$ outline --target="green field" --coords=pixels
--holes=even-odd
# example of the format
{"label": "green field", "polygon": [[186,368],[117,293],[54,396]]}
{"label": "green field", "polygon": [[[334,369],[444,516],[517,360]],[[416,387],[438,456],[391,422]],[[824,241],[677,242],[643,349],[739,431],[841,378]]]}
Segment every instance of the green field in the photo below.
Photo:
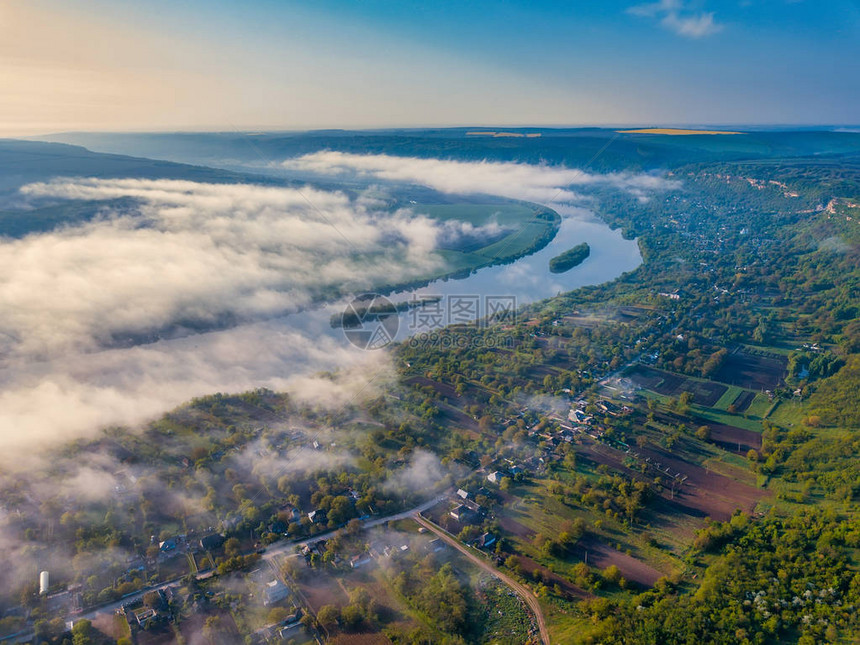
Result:
{"label": "green field", "polygon": [[442,222],[459,220],[477,227],[495,223],[511,231],[499,238],[489,240],[485,246],[462,249],[442,249],[437,252],[444,258],[447,266],[432,277],[440,277],[454,273],[471,271],[486,266],[507,262],[535,252],[551,241],[558,229],[560,220],[556,213],[535,205],[519,202],[478,204],[471,203],[455,204],[420,204],[414,207],[416,213],[427,215]]}
{"label": "green field", "polygon": [[523,222],[533,217],[535,213],[535,206],[519,202],[503,203],[494,202],[485,204],[475,203],[449,204],[426,204],[420,203],[412,208],[417,214],[424,214],[441,221],[452,220],[468,221],[477,227],[494,220],[501,225],[511,225],[518,226]]}
{"label": "green field", "polygon": [[791,427],[800,424],[803,418],[803,407],[800,402],[792,401],[780,401],[771,411],[767,419],[784,427]]}
{"label": "green field", "polygon": [[738,386],[730,385],[726,391],[716,403],[713,407],[722,410],[728,410],[729,407],[744,390]]}
{"label": "green field", "polygon": [[716,422],[734,426],[755,432],[761,432],[761,424],[759,421],[713,408],[708,408],[694,405],[691,409],[699,416],[705,419]]}

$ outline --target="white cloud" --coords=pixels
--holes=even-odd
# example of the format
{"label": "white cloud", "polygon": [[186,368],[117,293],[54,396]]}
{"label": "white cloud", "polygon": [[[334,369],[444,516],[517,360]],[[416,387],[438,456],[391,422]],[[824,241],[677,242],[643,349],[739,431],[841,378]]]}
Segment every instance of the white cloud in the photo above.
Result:
{"label": "white cloud", "polygon": [[715,22],[713,12],[702,13],[697,15],[686,16],[682,16],[674,12],[670,12],[664,16],[661,22],[663,26],[680,35],[695,38],[699,38],[716,33],[723,27]]}
{"label": "white cloud", "polygon": [[[217,392],[236,392],[259,387],[290,391],[305,401],[335,407],[377,392],[392,372],[385,353],[356,350],[330,328],[330,315],[343,309],[337,305],[290,314],[340,289],[364,290],[392,278],[411,279],[441,267],[435,248],[440,241],[501,233],[500,225],[443,224],[410,211],[395,211],[369,193],[354,196],[332,191],[164,180],[112,179],[68,179],[29,185],[22,190],[30,201],[131,199],[135,207],[109,210],[93,222],[14,240],[0,240],[0,412],[0,452],[11,462],[67,439],[91,436],[107,425],[140,423],[194,397]],[[592,175],[565,168],[509,163],[475,163],[326,152],[291,161],[324,173],[358,173],[375,179],[417,183],[446,192],[487,193],[544,201],[578,198],[568,186],[607,185],[643,196],[677,184],[655,175]],[[313,376],[323,370],[338,372],[335,379]],[[163,340],[142,343],[162,332]]]}
{"label": "white cloud", "polygon": [[306,306],[322,294],[365,289],[394,274],[409,280],[441,266],[441,259],[433,253],[440,229],[434,221],[403,211],[388,213],[340,193],[234,184],[224,185],[162,180],[62,180],[22,188],[27,196],[88,200],[130,197],[141,201],[138,213],[118,214],[85,225],[0,244],[0,265],[8,268],[0,278],[0,356],[14,354],[53,356],[64,350],[92,350],[125,337],[151,333],[173,325],[212,326],[226,321],[240,322],[278,314]]}
{"label": "white cloud", "polygon": [[679,35],[691,38],[701,38],[719,32],[724,27],[715,21],[713,12],[707,12],[695,13],[688,10],[680,0],[660,0],[659,2],[636,5],[629,8],[628,13],[639,16],[659,19],[660,24],[665,28]]}
{"label": "white cloud", "polygon": [[286,477],[298,479],[317,472],[329,472],[342,470],[353,465],[355,460],[353,456],[343,451],[331,452],[303,447],[292,448],[283,454],[276,454],[267,449],[259,442],[255,442],[242,450],[234,459],[236,465],[252,473],[258,477],[263,477],[275,483],[282,477]]}
{"label": "white cloud", "polygon": [[627,173],[594,174],[561,166],[538,165],[510,162],[474,162],[382,155],[363,155],[333,151],[322,151],[281,162],[284,168],[327,175],[357,175],[385,181],[420,184],[448,194],[489,194],[544,203],[580,201],[584,197],[570,188],[603,185],[642,195],[649,191],[675,186],[659,175]]}
{"label": "white cloud", "polygon": [[[384,487],[396,493],[416,494],[431,493],[438,485],[452,476],[451,470],[442,463],[436,455],[426,450],[418,449],[411,454],[408,464],[396,472],[385,482]],[[460,475],[464,472],[462,468],[455,464],[454,465]]]}
{"label": "white cloud", "polygon": [[[379,209],[373,200],[324,191],[172,181],[83,179],[29,185],[22,190],[32,200],[133,198],[138,207],[110,213],[87,224],[0,243],[0,420],[0,445],[11,460],[62,439],[89,436],[105,425],[138,423],[196,396],[264,387],[293,391],[305,400],[333,407],[361,394],[374,392],[374,375],[387,366],[385,356],[354,350],[330,330],[330,309],[278,317],[345,289],[363,290],[395,277],[410,280],[442,266],[434,251],[437,238],[458,234],[422,215]],[[319,370],[342,370],[336,380],[313,377]],[[183,326],[191,325],[194,331],[220,324],[225,330],[190,334]],[[140,341],[167,330],[167,339],[142,345]]]}
{"label": "white cloud", "polygon": [[[96,434],[101,427],[119,424],[135,424],[155,416],[194,397],[219,392],[237,392],[262,387],[291,392],[301,401],[335,408],[377,393],[390,376],[388,357],[384,352],[362,352],[330,336],[291,329],[277,320],[136,347],[77,354],[36,362],[16,361],[0,372],[0,441],[3,456],[23,464],[22,455],[29,454],[35,458],[58,441]],[[340,370],[334,379],[315,376],[320,370]],[[314,319],[317,325],[329,324],[320,316]]]}

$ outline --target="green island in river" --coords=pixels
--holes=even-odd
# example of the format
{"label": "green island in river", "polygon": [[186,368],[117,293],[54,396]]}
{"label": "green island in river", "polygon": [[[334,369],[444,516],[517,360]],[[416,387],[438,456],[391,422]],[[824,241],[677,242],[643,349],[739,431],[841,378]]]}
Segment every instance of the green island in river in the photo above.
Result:
{"label": "green island in river", "polygon": [[590,246],[586,243],[581,243],[551,259],[549,263],[550,272],[558,274],[566,272],[582,263],[590,254]]}

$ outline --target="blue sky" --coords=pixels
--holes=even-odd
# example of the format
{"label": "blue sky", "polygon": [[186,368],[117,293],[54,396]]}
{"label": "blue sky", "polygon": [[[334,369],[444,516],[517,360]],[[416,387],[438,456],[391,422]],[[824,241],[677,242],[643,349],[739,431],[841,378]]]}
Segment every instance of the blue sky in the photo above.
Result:
{"label": "blue sky", "polygon": [[0,107],[0,133],[70,129],[161,129],[358,127],[444,125],[709,124],[857,124],[860,120],[860,6],[859,2],[661,0],[652,3],[449,0],[317,0],[308,3],[289,0],[204,1],[6,0],[0,6],[0,77],[13,99]]}

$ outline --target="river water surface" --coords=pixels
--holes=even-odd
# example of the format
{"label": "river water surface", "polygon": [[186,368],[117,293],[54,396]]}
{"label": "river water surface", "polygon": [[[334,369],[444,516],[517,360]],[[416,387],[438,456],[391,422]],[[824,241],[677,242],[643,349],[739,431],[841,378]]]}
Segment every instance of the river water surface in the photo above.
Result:
{"label": "river water surface", "polygon": [[[548,298],[585,286],[606,283],[638,267],[642,261],[637,242],[623,238],[620,230],[613,230],[592,212],[584,208],[566,205],[550,204],[562,217],[560,228],[553,240],[540,251],[507,264],[482,268],[465,277],[441,279],[432,282],[424,287],[396,292],[387,296],[392,302],[399,303],[434,297],[442,298],[437,305],[428,306],[426,315],[419,315],[416,310],[402,312],[396,325],[386,325],[397,341],[457,322],[464,322],[463,317],[467,315],[462,309],[471,302],[478,302],[478,317],[486,316],[488,303],[493,302],[498,306],[512,304],[517,307]],[[281,317],[280,322],[310,335],[326,335],[348,339],[341,328],[331,327],[331,318],[340,314],[348,304],[348,300]],[[583,241],[589,244],[591,254],[582,264],[562,274],[552,274],[549,269],[549,260]],[[365,327],[370,328],[374,323],[367,323]]]}

